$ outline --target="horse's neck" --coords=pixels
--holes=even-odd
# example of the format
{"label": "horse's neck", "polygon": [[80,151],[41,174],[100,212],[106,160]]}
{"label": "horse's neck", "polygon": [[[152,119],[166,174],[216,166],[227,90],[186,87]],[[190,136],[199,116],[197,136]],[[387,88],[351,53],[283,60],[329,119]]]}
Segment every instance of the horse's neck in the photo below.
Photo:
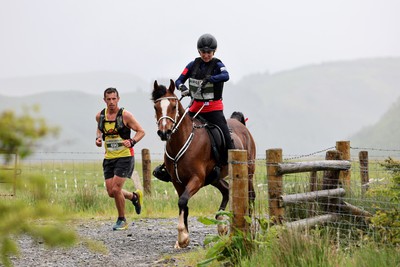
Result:
{"label": "horse's neck", "polygon": [[179,109],[179,120],[182,119],[178,128],[172,135],[170,139],[167,144],[167,148],[171,149],[171,151],[179,151],[185,144],[190,137],[191,134],[193,130],[193,123],[191,118],[189,114],[187,112],[185,115],[185,111],[181,106]]}

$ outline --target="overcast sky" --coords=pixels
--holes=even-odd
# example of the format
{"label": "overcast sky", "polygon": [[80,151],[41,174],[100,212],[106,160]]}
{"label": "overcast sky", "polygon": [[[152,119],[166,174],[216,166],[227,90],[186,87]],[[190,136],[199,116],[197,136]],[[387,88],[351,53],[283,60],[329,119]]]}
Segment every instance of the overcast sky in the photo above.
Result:
{"label": "overcast sky", "polygon": [[221,0],[192,1],[188,0],[63,0],[0,0],[0,78],[95,71],[114,71],[134,74],[146,81],[162,78],[176,79],[186,64],[197,56],[196,43],[199,36],[204,33],[211,33],[218,39],[218,50],[216,56],[225,62],[233,82],[239,81],[243,76],[254,73],[274,73],[302,66],[332,61],[394,56],[400,56],[400,0],[285,0],[279,1],[259,0],[255,1]]}

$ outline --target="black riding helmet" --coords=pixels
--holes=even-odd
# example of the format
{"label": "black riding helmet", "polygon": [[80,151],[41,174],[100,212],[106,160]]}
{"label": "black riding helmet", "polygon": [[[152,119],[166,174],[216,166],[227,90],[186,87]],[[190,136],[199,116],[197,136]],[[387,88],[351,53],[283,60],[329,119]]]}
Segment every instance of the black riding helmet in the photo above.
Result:
{"label": "black riding helmet", "polygon": [[215,51],[217,47],[217,41],[213,35],[209,34],[204,34],[200,36],[197,43],[197,48],[198,50],[207,52],[211,51]]}

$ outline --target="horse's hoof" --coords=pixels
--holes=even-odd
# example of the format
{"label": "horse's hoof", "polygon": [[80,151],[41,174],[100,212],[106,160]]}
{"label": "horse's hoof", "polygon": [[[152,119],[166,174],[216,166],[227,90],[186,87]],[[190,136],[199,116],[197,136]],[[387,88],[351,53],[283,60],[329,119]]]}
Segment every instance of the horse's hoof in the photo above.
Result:
{"label": "horse's hoof", "polygon": [[228,226],[226,225],[218,225],[218,233],[220,236],[227,235],[228,233]]}
{"label": "horse's hoof", "polygon": [[218,224],[217,228],[218,232],[218,234],[222,236],[223,235],[227,235],[228,233],[228,231],[227,218],[226,216],[218,215],[216,219],[220,221],[225,221],[225,223],[223,224]]}
{"label": "horse's hoof", "polygon": [[185,240],[185,241],[181,243],[178,241],[176,241],[176,243],[174,247],[175,249],[179,249],[186,248],[189,244],[189,239]]}

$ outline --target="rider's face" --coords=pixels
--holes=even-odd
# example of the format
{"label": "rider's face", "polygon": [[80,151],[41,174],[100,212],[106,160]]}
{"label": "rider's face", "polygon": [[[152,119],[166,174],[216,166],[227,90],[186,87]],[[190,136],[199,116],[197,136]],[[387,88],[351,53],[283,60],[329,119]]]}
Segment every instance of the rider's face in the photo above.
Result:
{"label": "rider's face", "polygon": [[208,62],[211,61],[214,55],[215,51],[203,51],[199,50],[199,53],[201,58],[204,62]]}

